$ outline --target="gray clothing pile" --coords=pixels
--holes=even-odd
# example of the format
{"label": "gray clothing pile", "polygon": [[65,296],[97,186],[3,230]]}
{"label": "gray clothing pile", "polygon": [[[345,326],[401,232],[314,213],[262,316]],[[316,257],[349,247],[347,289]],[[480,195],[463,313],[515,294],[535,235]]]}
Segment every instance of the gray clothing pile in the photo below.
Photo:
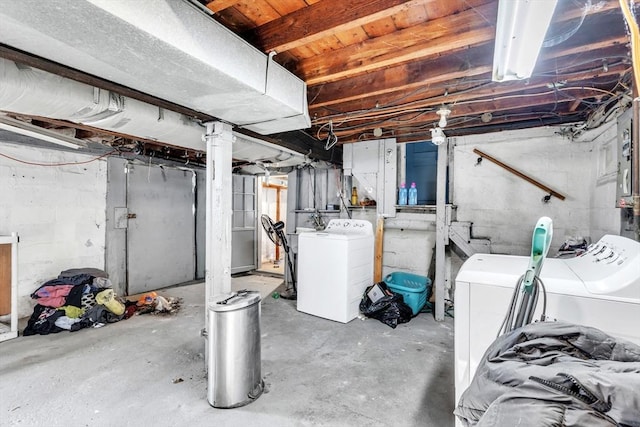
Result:
{"label": "gray clothing pile", "polygon": [[559,322],[544,322],[530,324],[499,337],[486,352],[470,386],[463,394],[454,412],[465,426],[493,427],[504,426],[592,426],[596,427],[629,426],[640,427],[640,347],[625,340],[614,338],[597,329]]}

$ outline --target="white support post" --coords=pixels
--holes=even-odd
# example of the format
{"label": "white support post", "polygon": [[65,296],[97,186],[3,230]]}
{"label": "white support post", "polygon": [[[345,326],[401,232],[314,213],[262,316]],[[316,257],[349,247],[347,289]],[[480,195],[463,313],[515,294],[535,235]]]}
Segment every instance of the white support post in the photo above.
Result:
{"label": "white support post", "polygon": [[445,138],[445,142],[438,146],[437,171],[436,206],[436,263],[435,282],[434,286],[435,292],[435,321],[444,321],[445,286],[446,272],[445,247],[447,243],[448,235],[448,230],[446,216],[446,175],[448,160],[448,142]]}
{"label": "white support post", "polygon": [[[221,293],[227,293],[231,291],[231,263],[232,196],[232,144],[235,138],[232,133],[232,126],[221,122],[207,122],[205,135],[207,152],[206,173],[206,246],[205,281],[205,297],[207,306],[212,297]],[[208,325],[208,307],[205,311],[205,325]]]}

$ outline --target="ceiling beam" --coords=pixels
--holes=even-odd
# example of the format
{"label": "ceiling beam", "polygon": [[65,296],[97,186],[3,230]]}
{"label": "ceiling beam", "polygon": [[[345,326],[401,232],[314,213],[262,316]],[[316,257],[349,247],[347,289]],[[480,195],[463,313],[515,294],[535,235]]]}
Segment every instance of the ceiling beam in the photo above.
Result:
{"label": "ceiling beam", "polygon": [[548,83],[543,80],[532,81],[525,91],[521,86],[489,83],[475,90],[464,88],[458,93],[451,93],[447,98],[436,92],[426,93],[425,97],[412,103],[410,107],[400,106],[395,108],[380,110],[371,109],[360,114],[352,113],[318,118],[314,120],[314,126],[321,126],[331,120],[335,123],[355,124],[359,122],[368,124],[370,128],[379,127],[379,121],[383,118],[390,118],[395,119],[422,113],[424,118],[434,121],[439,119],[435,112],[442,104],[447,104],[451,109],[450,119],[466,114],[464,105],[493,102],[497,99],[508,98],[515,99],[536,96],[543,92],[552,93],[556,90],[568,95],[564,97],[579,98],[579,90],[589,90],[581,93],[589,97],[605,95],[614,84],[603,80],[610,80],[610,75],[617,75],[630,72],[628,65],[620,64],[599,75],[600,80],[594,80],[593,72],[585,72],[577,76],[583,79],[572,82],[566,87],[549,88]]}
{"label": "ceiling beam", "polygon": [[365,72],[447,52],[464,49],[470,46],[493,40],[495,29],[478,15],[497,13],[497,4],[493,3],[459,13],[454,16],[439,18],[383,36],[367,40],[327,54],[323,54],[299,61],[295,73],[302,78],[310,85],[341,79]]}
{"label": "ceiling beam", "polygon": [[[311,116],[321,116],[329,114],[333,111],[350,111],[366,108],[372,108],[376,105],[386,105],[401,102],[409,102],[429,97],[426,91],[440,90],[441,102],[453,102],[457,84],[469,87],[469,76],[478,84],[485,80],[489,83],[491,67],[485,54],[493,47],[486,45],[466,51],[466,55],[450,56],[431,61],[420,61],[370,73],[364,75],[312,87],[309,90]],[[525,81],[518,81],[495,84],[493,89],[518,87],[524,89],[552,83],[557,80],[583,80],[592,75],[604,75],[604,66],[602,72],[583,71],[589,62],[600,63],[603,58],[625,57],[629,49],[624,44],[626,36],[610,38],[591,45],[592,49],[585,51],[583,47],[569,47],[564,50],[557,50],[542,57],[533,77]],[[616,67],[615,72],[622,72],[627,67]],[[578,67],[576,72],[571,72],[571,67]],[[476,96],[475,90],[471,95]]]}
{"label": "ceiling beam", "polygon": [[217,13],[221,11],[230,7],[234,6],[240,2],[240,0],[212,0],[212,1],[207,2],[206,7],[214,13]]}
{"label": "ceiling beam", "polygon": [[[535,113],[529,115],[525,114],[518,114],[519,119],[515,121],[507,117],[499,117],[494,119],[489,123],[470,124],[458,129],[451,129],[445,133],[449,137],[453,137],[474,134],[478,134],[508,130],[522,129],[535,127],[559,125],[574,122],[584,121],[584,114],[546,114],[541,112]],[[423,142],[431,140],[431,134],[429,129],[417,131],[400,131],[393,135],[383,135],[383,137],[394,137],[398,143]],[[338,144],[358,142],[355,140],[341,142]],[[368,139],[378,139],[371,134],[366,137]]]}
{"label": "ceiling beam", "polygon": [[[324,83],[346,78],[385,67],[391,67],[402,63],[423,59],[434,59],[441,55],[463,50],[475,45],[494,42],[495,27],[484,17],[497,15],[497,2],[466,10],[454,15],[435,19],[383,36],[364,41],[327,54],[320,54],[300,61],[297,65],[295,73],[306,81],[308,85]],[[582,10],[578,8],[566,12],[557,18],[556,22],[567,22],[581,16]],[[603,15],[614,8],[614,2],[607,2],[600,8],[592,11],[587,19],[597,15]],[[611,19],[619,20],[617,15]],[[619,27],[624,24],[620,20]]]}
{"label": "ceiling beam", "polygon": [[[460,88],[458,92],[453,92],[445,96],[438,90],[423,93],[421,98],[415,99],[408,98],[406,102],[412,105],[403,104],[396,107],[377,110],[372,107],[368,109],[361,108],[361,113],[353,112],[342,114],[337,114],[324,110],[312,111],[314,118],[313,125],[317,127],[327,123],[331,120],[335,123],[356,123],[360,121],[368,121],[370,128],[379,127],[377,123],[381,117],[398,117],[410,107],[413,115],[417,112],[432,110],[425,115],[434,121],[438,118],[435,114],[435,110],[444,104],[449,105],[452,110],[450,118],[465,114],[458,107],[477,99],[480,103],[489,102],[498,97],[526,97],[527,93],[552,90],[548,86],[549,82],[543,79],[532,80],[525,90],[520,85],[491,83],[487,75],[487,84],[472,90],[469,86]],[[595,93],[604,93],[598,89],[609,90],[614,84],[604,84],[603,79],[609,80],[614,75],[622,75],[631,71],[628,64],[619,64],[611,67],[607,71],[598,73],[599,80],[594,80],[594,73],[589,70],[574,76],[575,80],[569,83],[570,90],[559,87],[560,91],[565,92],[576,98],[575,88],[590,87],[595,87],[589,95],[591,96]]]}
{"label": "ceiling beam", "polygon": [[263,51],[268,52],[274,51],[280,53],[321,39],[332,35],[337,32],[345,31],[365,24],[369,22],[388,17],[414,6],[437,0],[324,0],[295,11],[279,19],[267,23],[255,29],[252,37]]}
{"label": "ceiling beam", "polygon": [[301,130],[275,134],[267,136],[261,135],[246,129],[233,129],[239,133],[256,138],[290,149],[299,153],[306,154],[310,159],[325,161],[333,163],[342,163],[342,148],[338,146],[334,146],[331,150],[327,151],[317,140],[305,132]]}
{"label": "ceiling beam", "polygon": [[493,50],[493,45],[487,43],[478,47],[431,60],[420,60],[348,78],[309,87],[308,96],[312,108],[334,105],[367,97],[377,97],[385,94],[402,91],[407,91],[462,78],[480,75],[491,71],[491,57]]}
{"label": "ceiling beam", "polygon": [[[502,93],[498,93],[492,88],[488,88],[481,93],[473,93],[469,94],[455,105],[449,119],[450,124],[454,125],[456,117],[473,116],[479,116],[484,113],[501,114],[509,110],[524,108],[537,108],[568,103],[567,111],[573,106],[575,99],[598,98],[606,95],[606,91],[596,87],[590,87],[583,85],[577,85],[573,87],[553,89],[540,85],[535,92],[523,92],[521,88],[504,88]],[[413,127],[426,125],[433,126],[439,118],[435,112],[435,107],[429,112],[428,107],[440,106],[439,102],[432,102],[431,105],[418,106],[412,111],[401,110],[395,115],[388,118],[378,119],[374,116],[360,119],[356,118],[348,122],[340,122],[351,129],[343,130],[334,125],[334,132],[338,137],[347,138],[369,131],[376,127],[385,128],[402,128],[401,122],[405,121]],[[607,73],[615,74],[616,70],[611,70]],[[585,77],[590,79],[590,74]]]}

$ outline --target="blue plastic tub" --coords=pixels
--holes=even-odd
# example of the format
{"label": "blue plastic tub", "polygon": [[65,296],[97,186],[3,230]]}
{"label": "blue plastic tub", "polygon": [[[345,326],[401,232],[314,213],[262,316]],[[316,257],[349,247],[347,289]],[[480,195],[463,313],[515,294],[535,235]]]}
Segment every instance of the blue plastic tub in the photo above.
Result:
{"label": "blue plastic tub", "polygon": [[418,314],[427,301],[427,294],[431,287],[431,280],[426,277],[414,274],[402,272],[393,272],[385,277],[384,281],[391,290],[402,295],[405,303],[410,306],[414,315]]}

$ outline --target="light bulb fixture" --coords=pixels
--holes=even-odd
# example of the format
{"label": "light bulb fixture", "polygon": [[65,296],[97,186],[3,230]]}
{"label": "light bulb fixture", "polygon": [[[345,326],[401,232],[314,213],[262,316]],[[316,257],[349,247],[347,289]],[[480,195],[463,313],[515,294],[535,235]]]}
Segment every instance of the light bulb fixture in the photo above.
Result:
{"label": "light bulb fixture", "polygon": [[451,112],[451,110],[445,106],[443,106],[436,112],[440,117],[439,123],[439,127],[442,128],[446,127],[447,123],[447,118]]}
{"label": "light bulb fixture", "polygon": [[526,79],[531,76],[538,56],[558,0],[499,0],[494,53],[493,72],[492,79],[497,82]]}
{"label": "light bulb fixture", "polygon": [[430,130],[431,132],[431,142],[435,145],[440,145],[444,142],[445,142],[446,135],[444,133],[443,129],[439,127],[437,127]]}

